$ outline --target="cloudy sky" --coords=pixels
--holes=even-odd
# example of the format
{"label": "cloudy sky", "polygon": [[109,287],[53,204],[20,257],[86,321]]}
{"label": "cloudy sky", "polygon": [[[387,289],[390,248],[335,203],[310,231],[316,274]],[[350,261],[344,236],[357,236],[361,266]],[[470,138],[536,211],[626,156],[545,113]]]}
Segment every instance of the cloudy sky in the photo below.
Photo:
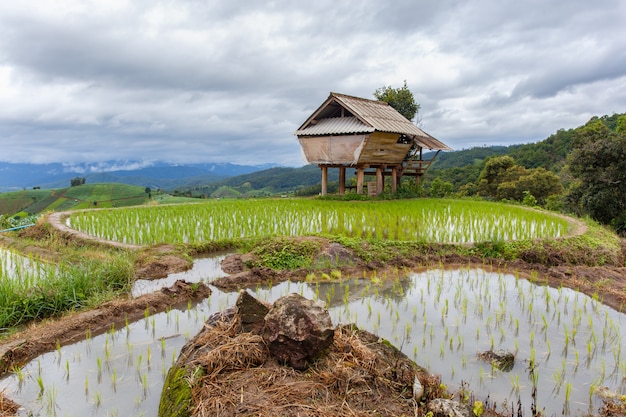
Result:
{"label": "cloudy sky", "polygon": [[563,128],[573,128],[585,123],[591,116],[626,112],[626,2],[619,0],[428,0],[318,0],[313,2],[254,0],[24,0],[0,2],[0,162],[94,162],[112,160],[187,162],[277,163],[292,167],[305,164],[294,131],[333,91],[368,98],[381,86],[401,87],[405,80],[420,106],[421,128],[457,150],[474,146],[536,142]]}

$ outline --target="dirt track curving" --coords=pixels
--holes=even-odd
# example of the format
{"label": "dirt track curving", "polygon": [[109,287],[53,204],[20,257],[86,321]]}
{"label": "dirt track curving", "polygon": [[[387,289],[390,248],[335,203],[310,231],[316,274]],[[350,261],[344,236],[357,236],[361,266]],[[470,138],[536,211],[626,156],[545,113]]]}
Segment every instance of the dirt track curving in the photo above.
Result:
{"label": "dirt track curving", "polygon": [[77,238],[90,241],[108,245],[119,248],[135,250],[140,248],[143,246],[107,240],[87,234],[67,226],[66,220],[72,212],[53,212],[46,217],[49,224],[63,234],[70,234]]}

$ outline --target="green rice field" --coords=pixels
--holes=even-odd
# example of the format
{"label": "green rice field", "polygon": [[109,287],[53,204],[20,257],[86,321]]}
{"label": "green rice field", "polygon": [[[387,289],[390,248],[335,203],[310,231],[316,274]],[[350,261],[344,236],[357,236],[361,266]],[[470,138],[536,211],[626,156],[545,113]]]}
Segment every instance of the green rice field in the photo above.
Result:
{"label": "green rice field", "polygon": [[144,245],[160,243],[196,243],[248,237],[297,236],[322,234],[369,239],[386,239],[402,241],[420,241],[434,243],[463,243],[515,240],[565,236],[568,231],[568,222],[560,216],[523,207],[482,201],[427,199],[369,202],[353,202],[295,199],[274,199],[270,200],[223,200],[181,205],[132,207],[122,209],[89,211],[74,213],[68,220],[69,226],[88,234],[109,240]]}

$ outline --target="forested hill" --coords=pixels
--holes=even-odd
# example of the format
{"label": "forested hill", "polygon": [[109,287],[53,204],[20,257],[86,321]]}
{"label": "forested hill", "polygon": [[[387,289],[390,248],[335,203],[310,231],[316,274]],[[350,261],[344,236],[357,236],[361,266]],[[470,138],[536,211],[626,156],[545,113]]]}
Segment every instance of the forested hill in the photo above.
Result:
{"label": "forested hill", "polygon": [[[507,155],[512,157],[518,165],[529,169],[536,168],[542,168],[557,173],[563,168],[568,155],[572,149],[572,142],[575,134],[587,125],[569,129],[561,129],[544,140],[535,143],[500,146],[478,147],[450,152],[440,153],[431,167],[431,175],[439,171],[454,168],[458,168],[480,164],[490,157]],[[624,114],[614,114],[610,116],[594,117],[590,121],[599,120],[611,130],[616,131],[618,118]]]}
{"label": "forested hill", "polygon": [[[506,155],[512,157],[516,164],[527,169],[543,168],[556,174],[560,174],[572,149],[575,136],[585,128],[588,124],[567,130],[561,129],[547,138],[536,143],[522,144],[507,146],[500,146],[480,147],[444,153],[440,153],[425,176],[426,183],[438,178],[443,181],[452,183],[455,191],[467,184],[476,183],[486,161],[490,158]],[[594,117],[588,122],[599,121],[611,131],[616,131],[618,118],[623,114],[614,114],[610,116]]]}
{"label": "forested hill", "polygon": [[[264,196],[306,189],[313,187],[320,183],[321,177],[320,170],[317,165],[308,165],[298,168],[274,168],[229,178],[212,183],[191,187],[184,187],[174,190],[174,195],[184,195],[196,197],[247,197]],[[338,177],[337,170],[329,170],[329,181],[337,181]],[[320,191],[312,190],[312,195]]]}
{"label": "forested hill", "polygon": [[[432,172],[454,168],[458,168],[480,164],[488,158],[497,156],[510,155],[519,165],[529,168],[537,168],[541,167],[556,172],[561,169],[570,150],[573,136],[576,129],[565,130],[561,129],[546,139],[536,143],[501,146],[478,147],[439,154],[431,167]],[[425,158],[432,154],[426,153]]]}

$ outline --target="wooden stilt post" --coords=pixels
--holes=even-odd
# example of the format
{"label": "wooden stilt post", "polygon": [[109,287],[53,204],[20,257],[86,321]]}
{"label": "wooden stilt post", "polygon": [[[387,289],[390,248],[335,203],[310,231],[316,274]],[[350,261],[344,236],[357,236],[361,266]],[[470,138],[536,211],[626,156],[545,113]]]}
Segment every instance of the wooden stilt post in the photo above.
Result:
{"label": "wooden stilt post", "polygon": [[383,168],[381,167],[377,167],[376,172],[376,195],[377,195],[383,192],[384,188],[384,183]]}
{"label": "wooden stilt post", "polygon": [[327,195],[327,191],[328,173],[328,168],[326,165],[322,165],[321,168],[322,173],[321,188],[321,195],[323,196]]}
{"label": "wooden stilt post", "polygon": [[343,195],[345,194],[346,170],[345,166],[340,166],[339,169],[339,195]]}
{"label": "wooden stilt post", "polygon": [[365,167],[361,166],[357,168],[357,194],[363,194],[364,174],[364,168]]}
{"label": "wooden stilt post", "polygon": [[397,175],[397,168],[393,167],[395,168],[392,168],[391,173],[392,180],[391,189],[392,193],[396,193],[397,191],[398,176]]}
{"label": "wooden stilt post", "polygon": [[420,183],[420,179],[422,174],[423,160],[423,149],[424,148],[420,147],[419,152],[419,162],[415,178],[415,184],[417,187]]}

